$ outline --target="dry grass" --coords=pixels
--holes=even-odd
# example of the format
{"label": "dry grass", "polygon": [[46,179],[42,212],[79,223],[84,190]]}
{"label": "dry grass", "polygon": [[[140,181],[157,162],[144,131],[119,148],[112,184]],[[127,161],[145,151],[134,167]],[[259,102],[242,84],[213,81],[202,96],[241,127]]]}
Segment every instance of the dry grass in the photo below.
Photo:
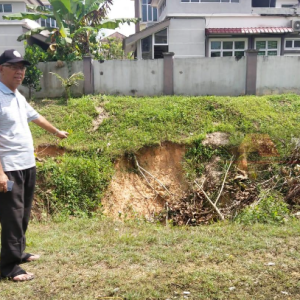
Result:
{"label": "dry grass", "polygon": [[[66,222],[32,223],[28,235],[28,252],[43,254],[40,261],[25,265],[26,269],[36,274],[36,278],[32,282],[18,283],[0,281],[1,299],[132,299],[193,299],[300,299],[300,221],[290,223],[283,226],[257,225],[249,227],[229,223],[191,228],[165,227],[160,225],[148,224],[138,220],[123,223],[104,219],[74,219]],[[190,291],[189,295],[183,294]]]}

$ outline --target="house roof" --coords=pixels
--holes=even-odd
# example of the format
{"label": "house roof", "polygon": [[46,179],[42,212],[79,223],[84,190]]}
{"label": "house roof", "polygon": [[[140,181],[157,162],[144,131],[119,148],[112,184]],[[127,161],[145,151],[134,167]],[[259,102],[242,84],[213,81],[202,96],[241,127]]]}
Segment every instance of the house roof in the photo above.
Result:
{"label": "house roof", "polygon": [[233,34],[260,34],[269,33],[273,34],[284,33],[289,33],[293,32],[293,29],[289,27],[247,27],[245,28],[206,28],[205,32],[207,36],[208,35],[212,35]]}
{"label": "house roof", "polygon": [[135,34],[131,35],[123,40],[123,48],[125,52],[125,53],[129,53],[131,51],[135,51],[136,47],[136,42],[139,40],[144,38],[165,28],[169,26],[171,20],[167,19],[163,21],[155,24]]}
{"label": "house roof", "polygon": [[114,32],[113,34],[107,36],[102,39],[101,40],[102,44],[104,41],[104,43],[108,41],[108,38],[111,38],[116,39],[122,42],[126,37],[126,36],[118,32]]}

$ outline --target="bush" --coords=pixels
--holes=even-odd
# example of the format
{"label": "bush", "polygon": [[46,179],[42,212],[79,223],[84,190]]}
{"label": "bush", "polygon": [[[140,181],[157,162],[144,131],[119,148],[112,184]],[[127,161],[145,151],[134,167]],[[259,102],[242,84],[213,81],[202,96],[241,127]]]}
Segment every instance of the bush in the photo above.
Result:
{"label": "bush", "polygon": [[101,204],[101,198],[110,181],[113,169],[112,164],[108,159],[95,157],[91,158],[83,157],[73,157],[65,155],[58,160],[48,159],[44,164],[38,164],[38,181],[37,194],[47,201],[48,213],[54,214],[59,213],[76,216],[82,215],[91,216]]}
{"label": "bush", "polygon": [[281,224],[285,222],[290,216],[290,212],[288,208],[288,204],[285,202],[283,200],[279,195],[274,194],[267,196],[261,196],[264,198],[255,206],[250,206],[245,208],[235,219],[236,222],[245,224],[249,225],[257,223],[272,224]]}

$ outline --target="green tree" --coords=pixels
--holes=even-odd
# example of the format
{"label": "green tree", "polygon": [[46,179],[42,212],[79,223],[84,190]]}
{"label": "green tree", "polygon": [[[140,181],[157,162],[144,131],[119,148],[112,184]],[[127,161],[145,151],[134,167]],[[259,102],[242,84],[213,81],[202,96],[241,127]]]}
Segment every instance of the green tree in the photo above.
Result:
{"label": "green tree", "polygon": [[59,74],[52,72],[48,72],[51,74],[56,76],[60,81],[62,86],[65,90],[65,96],[64,94],[67,104],[69,99],[71,98],[71,87],[74,86],[78,86],[80,80],[84,80],[84,74],[81,72],[75,73],[70,76],[71,77],[65,78],[61,77]]}
{"label": "green tree", "polygon": [[23,81],[23,85],[28,87],[29,89],[29,99],[33,98],[32,97],[32,90],[40,91],[41,90],[40,79],[42,75],[42,71],[38,69],[37,64],[40,62],[47,61],[47,59],[48,55],[39,46],[35,45],[31,46],[27,45],[25,48],[25,53],[24,58],[29,61],[31,65],[27,67],[25,77]]}
{"label": "green tree", "polygon": [[130,24],[131,22],[135,23],[138,19],[108,19],[106,16],[112,4],[113,6],[113,0],[48,0],[53,9],[51,10],[43,6],[28,6],[29,11],[20,13],[12,14],[3,17],[3,19],[16,20],[30,19],[33,20],[52,18],[56,20],[58,28],[54,28],[42,27],[31,30],[20,36],[17,41],[21,41],[44,30],[48,30],[50,33],[49,39],[52,45],[50,48],[53,52],[56,59],[67,60],[75,60],[80,59],[87,54],[92,54],[91,51],[90,43],[95,37],[101,29],[115,29],[120,25],[126,23]]}
{"label": "green tree", "polygon": [[110,37],[103,39],[105,41],[100,42],[99,51],[99,55],[100,59],[106,60],[119,59],[132,59],[132,52],[125,55],[125,53],[122,46],[122,42],[120,39],[114,38],[108,38]]}

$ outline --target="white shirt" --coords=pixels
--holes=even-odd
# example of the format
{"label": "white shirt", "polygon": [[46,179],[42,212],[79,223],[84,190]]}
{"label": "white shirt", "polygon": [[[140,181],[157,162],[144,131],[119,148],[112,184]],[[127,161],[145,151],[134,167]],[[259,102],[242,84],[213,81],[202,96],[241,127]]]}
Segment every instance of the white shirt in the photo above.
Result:
{"label": "white shirt", "polygon": [[21,95],[18,90],[14,93],[0,81],[0,159],[4,171],[12,171],[28,169],[35,166],[35,162],[33,142],[32,136],[29,127],[28,123],[33,120],[37,119],[39,115],[27,102],[24,96]]}

